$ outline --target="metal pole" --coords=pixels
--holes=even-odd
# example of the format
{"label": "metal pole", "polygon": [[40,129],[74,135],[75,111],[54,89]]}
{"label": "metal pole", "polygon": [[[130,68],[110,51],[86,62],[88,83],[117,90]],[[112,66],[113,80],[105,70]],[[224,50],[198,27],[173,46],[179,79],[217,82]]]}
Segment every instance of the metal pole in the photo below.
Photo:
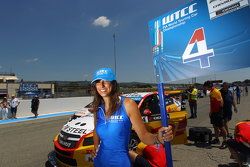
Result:
{"label": "metal pole", "polygon": [[[167,127],[168,125],[168,119],[166,111],[165,94],[164,89],[164,87],[163,83],[158,83],[158,92],[160,104],[161,117],[162,125],[163,127]],[[172,157],[171,148],[170,142],[164,142],[165,150],[167,161],[167,167],[173,167]]]}
{"label": "metal pole", "polygon": [[114,44],[114,64],[115,76],[116,74],[116,37],[114,32],[113,36]]}

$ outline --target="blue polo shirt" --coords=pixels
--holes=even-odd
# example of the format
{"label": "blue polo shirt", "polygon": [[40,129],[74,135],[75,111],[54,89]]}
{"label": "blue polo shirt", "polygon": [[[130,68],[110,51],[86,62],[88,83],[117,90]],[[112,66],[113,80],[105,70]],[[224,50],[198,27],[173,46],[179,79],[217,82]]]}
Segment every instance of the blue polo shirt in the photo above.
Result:
{"label": "blue polo shirt", "polygon": [[122,97],[121,100],[121,104],[118,110],[112,115],[108,118],[105,117],[105,111],[104,106],[100,106],[98,111],[97,112],[96,132],[100,139],[100,145],[99,150],[95,159],[94,160],[94,166],[97,167],[119,167],[124,166],[129,167],[132,165],[131,164],[128,152],[128,146],[130,138],[131,126],[131,122],[126,112],[126,110],[123,103],[124,101],[124,97]]}

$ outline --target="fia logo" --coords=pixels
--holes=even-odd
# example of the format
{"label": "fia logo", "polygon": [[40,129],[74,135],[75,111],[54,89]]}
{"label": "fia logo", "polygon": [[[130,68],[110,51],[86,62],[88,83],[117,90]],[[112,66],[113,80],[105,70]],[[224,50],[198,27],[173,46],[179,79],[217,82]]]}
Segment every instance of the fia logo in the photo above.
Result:
{"label": "fia logo", "polygon": [[[184,52],[182,56],[183,62],[184,63],[189,63],[195,61],[199,61],[200,63],[200,68],[206,68],[210,67],[210,62],[209,58],[214,56],[214,50],[212,49],[208,49],[207,47],[206,40],[203,27],[200,28],[195,30]],[[197,46],[198,51],[194,53],[191,52],[194,50],[195,43]]]}

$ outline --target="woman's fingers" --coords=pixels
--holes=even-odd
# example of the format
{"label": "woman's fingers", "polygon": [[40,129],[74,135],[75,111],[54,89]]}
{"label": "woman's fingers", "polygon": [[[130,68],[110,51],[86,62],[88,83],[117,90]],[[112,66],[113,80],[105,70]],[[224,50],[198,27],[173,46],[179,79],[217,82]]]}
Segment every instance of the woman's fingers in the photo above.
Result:
{"label": "woman's fingers", "polygon": [[173,139],[173,135],[172,131],[170,132],[169,132],[162,134],[162,137],[164,141],[171,141]]}
{"label": "woman's fingers", "polygon": [[97,153],[99,150],[100,145],[99,144],[97,148],[94,148],[93,153],[92,151],[92,156],[94,159],[97,155]]}
{"label": "woman's fingers", "polygon": [[96,151],[93,151],[92,154],[92,158],[95,158],[97,154]]}
{"label": "woman's fingers", "polygon": [[173,135],[172,126],[167,126],[169,127],[162,127],[159,129],[158,138],[160,141],[161,142],[163,143],[164,141],[168,141],[167,142],[172,140],[173,139]]}

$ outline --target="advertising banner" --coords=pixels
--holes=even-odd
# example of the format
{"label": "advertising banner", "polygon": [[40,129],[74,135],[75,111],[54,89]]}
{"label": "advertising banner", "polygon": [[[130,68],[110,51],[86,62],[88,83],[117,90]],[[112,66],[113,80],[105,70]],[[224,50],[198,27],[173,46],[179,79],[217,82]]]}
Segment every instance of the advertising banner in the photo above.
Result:
{"label": "advertising banner", "polygon": [[150,21],[149,24],[150,40],[152,47],[153,59],[157,80],[158,83],[162,83],[201,76],[213,74],[217,72],[249,67],[250,63],[249,49],[250,47],[250,15],[249,0],[194,0],[187,4]]}
{"label": "advertising banner", "polygon": [[28,93],[32,94],[36,94],[38,90],[38,86],[37,83],[21,83],[19,88],[19,92],[22,93],[26,93],[24,94]]}

